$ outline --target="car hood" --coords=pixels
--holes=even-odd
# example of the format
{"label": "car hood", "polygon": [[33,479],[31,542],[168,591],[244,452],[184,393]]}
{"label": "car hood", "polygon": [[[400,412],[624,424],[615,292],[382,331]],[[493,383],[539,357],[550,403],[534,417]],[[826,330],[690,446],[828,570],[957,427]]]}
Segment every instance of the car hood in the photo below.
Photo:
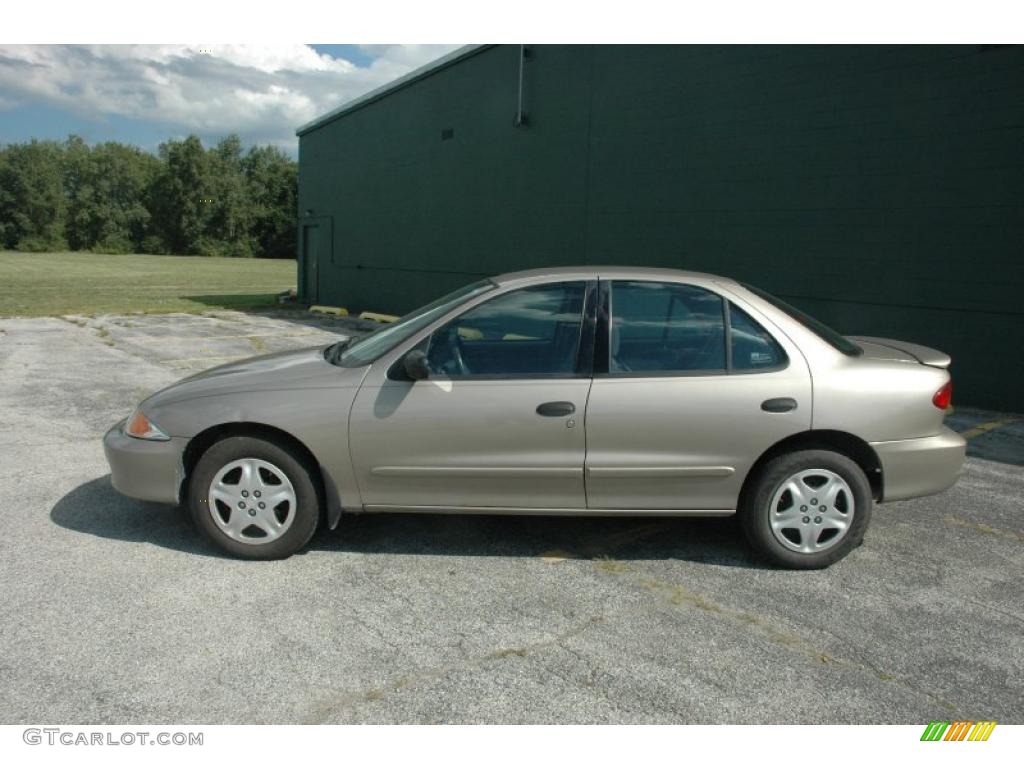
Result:
{"label": "car hood", "polygon": [[261,355],[217,366],[184,378],[179,383],[192,382],[222,376],[230,376],[263,374],[290,369],[307,367],[314,359],[324,363],[323,346],[318,346]]}
{"label": "car hood", "polygon": [[365,369],[338,367],[327,362],[324,357],[324,346],[320,346],[263,355],[218,366],[187,377],[152,395],[143,402],[141,407],[157,407],[193,398],[254,391],[307,389],[356,386],[361,379]]}
{"label": "car hood", "polygon": [[865,357],[873,359],[891,360],[920,363],[925,365],[947,369],[951,362],[950,356],[940,351],[918,344],[892,339],[863,336],[851,336],[847,337],[863,349]]}

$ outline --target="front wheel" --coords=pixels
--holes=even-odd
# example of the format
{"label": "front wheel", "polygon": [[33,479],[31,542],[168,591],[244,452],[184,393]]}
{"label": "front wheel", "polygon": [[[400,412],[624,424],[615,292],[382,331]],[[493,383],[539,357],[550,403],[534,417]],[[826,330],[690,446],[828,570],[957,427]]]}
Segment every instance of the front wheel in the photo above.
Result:
{"label": "front wheel", "polygon": [[320,503],[311,471],[299,457],[283,447],[256,437],[236,436],[218,441],[202,455],[193,472],[189,488],[189,508],[195,524],[213,542],[231,554],[248,559],[278,559],[290,556],[304,546],[315,532],[319,518]]}
{"label": "front wheel", "polygon": [[791,453],[773,459],[762,468],[741,501],[740,520],[747,538],[757,551],[775,564],[796,569],[824,568],[841,559],[861,543],[869,522],[872,509],[872,495],[868,481],[859,465],[844,455],[825,450],[809,450]]}

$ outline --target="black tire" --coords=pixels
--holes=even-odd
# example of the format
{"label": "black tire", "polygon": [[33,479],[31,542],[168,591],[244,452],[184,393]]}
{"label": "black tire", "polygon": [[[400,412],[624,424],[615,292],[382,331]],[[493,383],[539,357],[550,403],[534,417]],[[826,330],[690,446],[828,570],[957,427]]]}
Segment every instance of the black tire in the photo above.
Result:
{"label": "black tire", "polygon": [[[188,497],[188,507],[195,525],[208,539],[230,554],[243,559],[263,560],[282,559],[290,556],[306,545],[316,530],[320,517],[321,502],[315,479],[315,468],[309,467],[305,459],[289,448],[257,437],[235,436],[220,440],[205,451],[196,465],[190,479]],[[246,543],[230,538],[214,521],[206,498],[214,478],[221,469],[231,462],[244,458],[251,458],[269,462],[286,474],[295,492],[296,502],[290,526],[277,538],[266,543]]]}
{"label": "black tire", "polygon": [[[862,543],[870,519],[873,502],[870,485],[860,466],[844,455],[827,450],[805,450],[779,456],[764,465],[743,495],[739,511],[740,522],[746,537],[754,549],[762,556],[774,564],[793,569],[820,569],[837,562]],[[845,534],[830,548],[814,553],[796,552],[780,543],[771,529],[770,520],[772,499],[784,482],[798,472],[812,469],[824,469],[836,473],[847,483],[854,498],[853,520]]]}

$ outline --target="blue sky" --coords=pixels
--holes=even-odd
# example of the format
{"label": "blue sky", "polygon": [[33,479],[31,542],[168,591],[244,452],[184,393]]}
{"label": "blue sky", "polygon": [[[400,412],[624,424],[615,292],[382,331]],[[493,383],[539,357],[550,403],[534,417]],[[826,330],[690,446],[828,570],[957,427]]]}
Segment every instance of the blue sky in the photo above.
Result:
{"label": "blue sky", "polygon": [[155,151],[161,140],[196,133],[208,144],[229,133],[238,133],[246,144],[272,143],[294,154],[297,148],[294,128],[449,51],[456,45],[360,45],[328,44],[267,46],[195,44],[181,45],[0,45],[0,144],[25,141],[33,138],[61,140],[74,133],[90,142],[121,141]]}

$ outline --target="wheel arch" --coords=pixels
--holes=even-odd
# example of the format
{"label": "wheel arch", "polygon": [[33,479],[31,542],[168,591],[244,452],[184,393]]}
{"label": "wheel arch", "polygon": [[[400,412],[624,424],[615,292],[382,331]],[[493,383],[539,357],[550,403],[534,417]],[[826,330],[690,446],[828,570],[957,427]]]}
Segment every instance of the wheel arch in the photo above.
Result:
{"label": "wheel arch", "polygon": [[884,481],[882,466],[878,455],[867,442],[853,434],[837,430],[810,430],[791,435],[774,444],[760,455],[748,472],[740,492],[740,503],[750,491],[760,471],[768,462],[781,455],[803,450],[826,450],[835,452],[845,456],[858,464],[864,472],[871,488],[872,496],[877,503],[883,499]]}
{"label": "wheel arch", "polygon": [[328,471],[322,466],[313,453],[301,440],[281,428],[258,422],[241,421],[224,423],[208,427],[191,438],[182,455],[182,478],[178,497],[186,500],[188,486],[193,472],[201,456],[215,443],[227,437],[242,436],[260,438],[279,444],[287,445],[298,454],[312,471],[314,484],[322,501],[328,527],[332,529],[337,526],[341,513],[340,499],[336,484]]}

